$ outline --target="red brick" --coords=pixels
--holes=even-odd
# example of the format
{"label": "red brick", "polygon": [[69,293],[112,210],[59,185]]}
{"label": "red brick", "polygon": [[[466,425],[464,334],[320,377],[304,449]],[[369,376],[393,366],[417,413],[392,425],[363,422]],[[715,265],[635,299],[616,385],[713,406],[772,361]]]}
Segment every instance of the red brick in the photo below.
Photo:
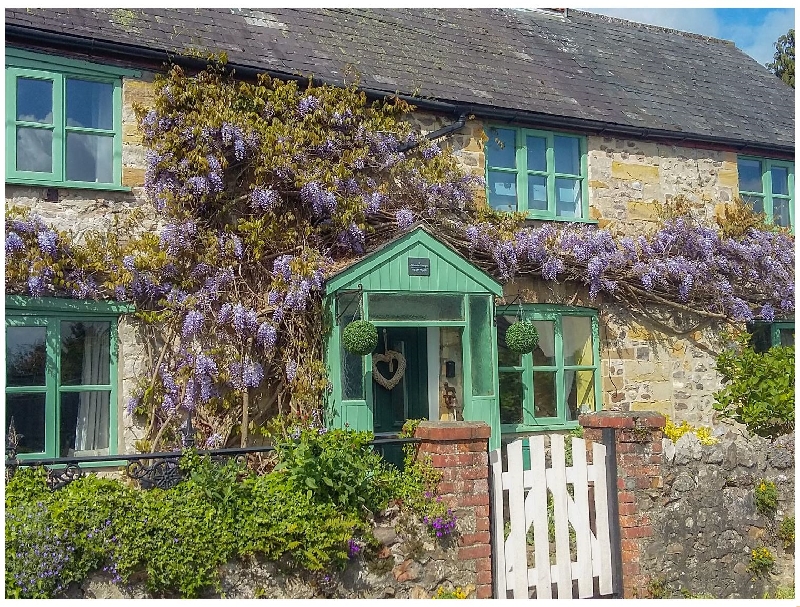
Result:
{"label": "red brick", "polygon": [[635,485],[637,489],[650,489],[650,478],[647,476],[641,476],[636,479],[636,485]]}
{"label": "red brick", "polygon": [[621,549],[624,551],[640,551],[640,543],[638,539],[621,539]]}
{"label": "red brick", "polygon": [[493,580],[491,569],[486,571],[479,571],[477,575],[477,583],[480,585],[487,584],[491,584]]}
{"label": "red brick", "polygon": [[[477,453],[460,453],[458,454],[444,454],[446,455],[432,454],[431,459],[432,465],[437,468],[474,466],[482,463],[481,454]],[[483,462],[485,465],[485,457]]]}
{"label": "red brick", "polygon": [[661,454],[663,448],[662,444],[660,440],[659,440],[652,442],[651,449],[653,454]]}
{"label": "red brick", "polygon": [[483,495],[479,494],[467,495],[461,497],[459,501],[459,506],[477,506],[488,505],[489,501],[489,497],[488,493]]}
{"label": "red brick", "polygon": [[629,515],[619,515],[619,521],[620,527],[624,529],[638,526],[639,520],[639,516],[635,514],[631,514]]}
{"label": "red brick", "polygon": [[484,517],[488,518],[489,514],[489,504],[476,506],[472,509],[476,517]]}
{"label": "red brick", "polygon": [[485,422],[435,422],[429,421],[420,423],[416,431],[415,436],[424,440],[439,441],[445,440],[462,442],[469,441],[476,441],[481,438],[488,442],[491,432],[491,428]]}
{"label": "red brick", "polygon": [[624,503],[619,503],[619,515],[628,515],[633,514],[637,511],[635,504],[628,502]]}
{"label": "red brick", "polygon": [[483,557],[487,557],[491,556],[491,546],[487,544],[478,545],[463,547],[459,548],[458,557],[461,560],[475,559]]}
{"label": "red brick", "polygon": [[489,599],[493,598],[492,585],[479,585],[476,589],[476,597],[479,599]]}
{"label": "red brick", "polygon": [[487,530],[482,532],[461,534],[458,541],[459,546],[471,546],[481,544],[488,544],[490,541],[490,534]]}
{"label": "red brick", "polygon": [[632,503],[635,502],[635,497],[632,492],[624,491],[620,491],[618,494],[618,500],[620,504],[630,502]]}
{"label": "red brick", "polygon": [[651,526],[642,526],[636,527],[622,528],[620,532],[622,538],[637,538],[650,537],[654,534]]}
{"label": "red brick", "polygon": [[488,517],[477,517],[475,523],[475,527],[476,531],[490,531],[490,522]]}
{"label": "red brick", "polygon": [[623,572],[623,576],[637,575],[640,571],[639,563],[635,562],[623,562],[622,567]]}
{"label": "red brick", "polygon": [[477,572],[487,571],[491,572],[492,568],[492,563],[491,558],[483,558],[475,559],[475,566]]}

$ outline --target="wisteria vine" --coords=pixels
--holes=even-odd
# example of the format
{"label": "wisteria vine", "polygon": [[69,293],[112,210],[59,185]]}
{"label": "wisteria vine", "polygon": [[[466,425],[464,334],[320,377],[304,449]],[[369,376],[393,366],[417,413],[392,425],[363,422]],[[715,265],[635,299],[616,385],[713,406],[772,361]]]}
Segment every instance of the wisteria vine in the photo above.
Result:
{"label": "wisteria vine", "polygon": [[141,229],[141,211],[107,231],[89,233],[80,239],[53,229],[34,213],[13,207],[6,214],[6,288],[11,294],[134,301],[147,353],[148,371],[127,403],[127,414],[141,417],[147,425],[142,450],[178,440],[176,430],[188,410],[193,412],[206,447],[220,447],[238,439],[242,444],[275,413],[318,414],[329,386],[323,359],[323,338],[331,322],[322,315],[321,294],[326,276],[421,221],[479,265],[502,280],[530,274],[548,281],[573,281],[587,285],[590,298],[608,297],[641,312],[656,304],[729,321],[768,320],[794,311],[794,238],[785,232],[755,226],[734,235],[684,214],[669,218],[652,235],[623,236],[586,224],[526,226],[521,216],[495,214],[473,201],[480,179],[464,174],[451,152],[424,138],[404,117],[414,108],[397,99],[370,105],[357,89],[309,85],[306,89],[263,76],[253,83],[237,81],[225,74],[220,64],[189,76],[176,66],[157,79],[154,108],[136,108],[147,153],[144,192],[161,227],[156,231]]}

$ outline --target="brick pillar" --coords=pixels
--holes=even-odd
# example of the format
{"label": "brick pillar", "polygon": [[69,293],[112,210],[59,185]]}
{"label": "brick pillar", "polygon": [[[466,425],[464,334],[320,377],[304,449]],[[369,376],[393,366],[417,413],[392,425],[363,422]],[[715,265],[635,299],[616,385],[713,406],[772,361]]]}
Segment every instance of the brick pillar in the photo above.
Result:
{"label": "brick pillar", "polygon": [[424,421],[418,427],[415,436],[421,440],[417,456],[430,456],[432,465],[442,472],[442,480],[439,486],[439,493],[454,511],[458,520],[458,557],[467,569],[475,572],[476,598],[492,598],[491,540],[490,536],[488,440],[491,432],[490,428],[485,422],[444,421],[434,422]]}
{"label": "brick pillar", "polygon": [[[621,552],[621,566],[623,598],[646,598],[649,576],[640,568],[640,560],[653,533],[650,518],[647,512],[653,491],[658,491],[663,486],[662,471],[662,431],[666,419],[659,413],[643,411],[620,412],[614,411],[603,411],[579,416],[579,422],[583,427],[587,448],[591,450],[591,442],[600,442],[616,454],[619,529],[620,545],[614,552]],[[614,563],[615,575],[619,575],[620,568],[618,563]],[[614,508],[611,504],[610,511],[612,515]]]}

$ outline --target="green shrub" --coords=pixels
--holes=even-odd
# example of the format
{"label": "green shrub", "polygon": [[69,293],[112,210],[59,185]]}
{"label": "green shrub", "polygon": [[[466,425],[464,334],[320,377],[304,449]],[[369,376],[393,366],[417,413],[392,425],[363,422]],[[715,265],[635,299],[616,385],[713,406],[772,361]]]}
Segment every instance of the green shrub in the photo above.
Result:
{"label": "green shrub", "polygon": [[345,327],[342,333],[342,344],[345,350],[356,355],[363,356],[372,352],[378,344],[378,334],[376,326],[368,321],[362,320],[358,320],[350,323]]}
{"label": "green shrub", "polygon": [[783,519],[778,527],[777,534],[778,539],[781,541],[785,550],[789,550],[793,548],[795,543],[795,516],[790,516]]}
{"label": "green shrub", "polygon": [[752,572],[755,576],[765,576],[771,571],[775,563],[775,559],[769,550],[765,547],[760,547],[751,551],[751,559],[747,569]]}
{"label": "green shrub", "polygon": [[529,353],[533,351],[538,343],[538,332],[534,322],[530,320],[521,320],[512,324],[507,328],[505,339],[507,347],[513,352],[521,354]]}
{"label": "green shrub", "polygon": [[745,425],[749,431],[760,436],[772,438],[789,433],[794,430],[794,386],[795,380],[794,347],[774,347],[763,353],[758,353],[746,345],[747,334],[737,340],[737,345],[722,352],[716,362],[716,367],[722,376],[724,388],[714,394],[716,401],[713,407],[723,415]]}
{"label": "green shrub", "polygon": [[292,566],[325,575],[347,564],[350,546],[371,543],[370,515],[394,500],[403,505],[406,516],[423,518],[434,535],[455,526],[455,517],[434,494],[441,475],[428,461],[414,461],[414,445],[407,448],[407,468],[402,472],[387,465],[369,445],[369,433],[315,428],[284,423],[275,435],[279,464],[273,472],[259,477],[231,461],[220,465],[189,450],[179,462],[185,479],[172,489],[137,490],[118,480],[88,475],[55,492],[48,489],[44,470],[21,468],[6,486],[6,597],[11,598],[45,598],[55,596],[71,582],[83,580],[90,572],[102,569],[110,573],[114,582],[128,582],[134,573],[144,572],[147,589],[156,596],[197,597],[209,589],[219,589],[219,566],[236,558],[256,554],[273,561],[286,557]]}
{"label": "green shrub", "polygon": [[775,485],[772,481],[761,479],[756,484],[754,491],[754,499],[757,512],[765,516],[773,516],[777,509],[777,489]]}

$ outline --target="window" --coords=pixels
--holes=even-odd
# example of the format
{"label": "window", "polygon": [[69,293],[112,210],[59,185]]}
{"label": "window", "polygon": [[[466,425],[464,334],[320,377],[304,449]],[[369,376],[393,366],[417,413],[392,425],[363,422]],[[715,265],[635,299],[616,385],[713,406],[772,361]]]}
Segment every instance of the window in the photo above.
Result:
{"label": "window", "polygon": [[116,343],[118,315],[127,308],[121,304],[48,299],[33,299],[9,295],[6,300],[6,429],[12,420],[18,433],[22,435],[18,449],[21,457],[64,457],[116,453],[117,401]]}
{"label": "window", "polygon": [[578,416],[584,408],[593,411],[601,407],[599,387],[599,330],[596,312],[590,309],[533,305],[523,307],[522,316],[535,322],[539,336],[539,343],[533,353],[520,356],[507,349],[505,343],[506,329],[517,320],[516,315],[501,315],[497,318],[500,420],[503,431],[519,431],[533,429],[547,429],[576,425]]}
{"label": "window", "polygon": [[744,201],[750,204],[756,212],[765,213],[767,222],[786,227],[794,227],[794,163],[760,158],[745,157],[739,156],[738,161],[738,174],[740,195]]}
{"label": "window", "polygon": [[121,117],[122,75],[135,72],[90,63],[70,60],[13,49],[7,49],[6,64],[6,182],[46,186],[121,189],[122,121]]}
{"label": "window", "polygon": [[750,344],[756,352],[764,352],[772,347],[781,346],[793,346],[795,342],[795,329],[794,322],[782,322],[766,323],[760,322],[749,325],[748,330],[751,334],[751,339]]}
{"label": "window", "polygon": [[487,201],[492,208],[499,211],[515,211],[526,212],[530,218],[573,220],[588,220],[588,196],[586,184],[586,141],[584,137],[561,133],[504,127],[492,127],[488,129],[488,140],[485,147],[486,165]]}

